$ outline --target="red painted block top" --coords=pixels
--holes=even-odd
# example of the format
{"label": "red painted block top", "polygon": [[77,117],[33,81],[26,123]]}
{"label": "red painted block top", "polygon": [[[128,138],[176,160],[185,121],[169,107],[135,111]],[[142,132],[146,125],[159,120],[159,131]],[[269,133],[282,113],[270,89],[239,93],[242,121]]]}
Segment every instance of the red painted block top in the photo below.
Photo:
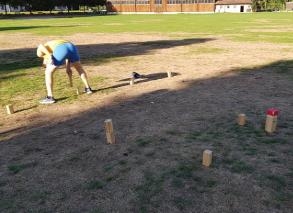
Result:
{"label": "red painted block top", "polygon": [[267,110],[267,115],[276,116],[280,113],[279,112],[278,110],[274,108],[271,108]]}

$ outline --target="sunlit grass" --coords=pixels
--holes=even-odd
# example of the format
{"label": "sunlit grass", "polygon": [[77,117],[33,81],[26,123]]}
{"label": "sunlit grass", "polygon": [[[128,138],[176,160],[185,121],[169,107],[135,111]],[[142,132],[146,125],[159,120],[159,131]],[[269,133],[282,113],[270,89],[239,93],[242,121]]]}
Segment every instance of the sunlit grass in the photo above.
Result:
{"label": "sunlit grass", "polygon": [[[16,72],[11,72],[1,73],[0,103],[3,106],[9,103],[13,103],[19,101],[24,103],[31,104],[36,103],[36,101],[46,95],[45,85],[44,78],[44,69],[38,68],[33,68],[31,69],[20,70]],[[73,87],[69,87],[69,83],[65,69],[57,69],[54,75],[54,94],[55,98],[60,99],[60,103],[75,101],[78,97],[76,93],[76,89],[78,88],[82,91],[84,87],[78,75],[74,73],[73,80]],[[99,84],[103,82],[105,78],[98,76],[93,76],[90,80],[91,82],[95,82],[95,84]]]}
{"label": "sunlit grass", "polygon": [[[194,14],[181,14],[165,15],[161,14],[143,15],[114,15],[55,18],[11,19],[2,19],[0,23],[0,34],[9,35],[24,33],[44,36],[57,35],[73,35],[79,33],[104,33],[108,34],[125,33],[141,33],[145,34],[157,33],[173,37],[213,37],[222,36],[239,41],[267,42],[282,43],[293,43],[293,13],[254,13],[250,14],[206,14],[202,15]],[[40,61],[35,55],[35,46],[30,49],[10,51],[6,50],[0,51],[0,61],[1,65],[0,70],[1,83],[0,92],[0,103],[2,106],[8,103],[21,100],[28,103],[33,103],[41,96],[46,94],[44,83],[44,73],[40,69]],[[59,102],[64,103],[76,100],[76,88],[72,88],[68,87],[68,80],[64,71],[57,70],[55,77],[56,79],[54,88],[56,96],[63,99]],[[99,57],[93,56],[84,59],[83,62],[94,66],[119,60],[132,62],[133,58],[129,57],[122,57],[106,53],[101,53]],[[226,50],[209,47],[200,47],[196,49],[191,49],[185,54],[216,54]],[[97,85],[103,82],[103,78],[99,76],[91,76],[91,80]],[[75,87],[83,87],[79,78],[75,78],[74,83]],[[291,70],[285,67],[281,71],[287,73]],[[110,90],[100,92],[112,92]],[[287,49],[283,51],[291,51]]]}
{"label": "sunlit grass", "polygon": [[77,33],[131,33],[135,32],[142,33],[161,33],[165,34],[176,33],[195,33],[209,35],[225,35],[239,40],[254,41],[261,41],[283,43],[292,43],[293,31],[291,30],[293,26],[293,13],[252,13],[250,14],[178,14],[168,15],[164,14],[136,15],[118,15],[98,16],[82,17],[54,18],[16,19],[11,19],[1,20],[0,27],[0,33],[6,33],[25,32],[40,35],[69,35]]}

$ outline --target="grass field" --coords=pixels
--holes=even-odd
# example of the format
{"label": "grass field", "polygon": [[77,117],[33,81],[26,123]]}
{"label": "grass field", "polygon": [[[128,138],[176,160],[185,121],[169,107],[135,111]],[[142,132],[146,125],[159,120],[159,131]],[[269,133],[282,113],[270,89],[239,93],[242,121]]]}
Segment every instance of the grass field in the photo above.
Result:
{"label": "grass field", "polygon": [[2,32],[26,32],[44,36],[49,35],[70,35],[76,33],[118,33],[129,32],[158,33],[172,34],[181,33],[188,33],[206,35],[225,35],[237,39],[249,41],[264,41],[286,43],[292,43],[292,25],[293,13],[254,13],[252,14],[216,14],[196,15],[192,14],[162,15],[113,15],[105,16],[83,17],[57,18],[53,21],[49,18],[37,19],[21,19],[1,20],[0,26]]}
{"label": "grass field", "polygon": [[[293,206],[293,127],[293,58],[293,13],[253,13],[245,14],[112,15],[83,17],[7,19],[0,20],[0,113],[0,212],[244,212],[293,212]],[[82,88],[79,77],[74,74],[74,88],[69,88],[63,66],[57,71],[54,88],[58,102],[52,106],[40,106],[37,101],[45,95],[43,68],[40,68],[41,61],[36,57],[36,47],[40,42],[59,37],[71,40],[78,45],[83,63],[95,92],[90,96],[75,94],[76,87]],[[273,106],[280,110],[277,132],[270,135],[264,132],[265,110]],[[118,145],[105,145],[103,121],[112,117]],[[201,166],[202,153],[206,149],[212,150],[214,155],[211,168]],[[133,86],[129,86],[129,77],[132,70],[146,75]],[[241,128],[235,121],[238,113],[245,113],[248,119],[247,124]],[[6,115],[4,107],[9,103],[15,104],[16,114]],[[166,71],[172,71],[175,76],[170,79],[166,77]]]}
{"label": "grass field", "polygon": [[[25,33],[42,36],[73,35],[77,33],[105,33],[109,34],[128,33],[139,33],[150,34],[154,33],[165,34],[174,38],[187,37],[224,36],[230,39],[238,41],[272,42],[277,43],[293,43],[293,25],[292,21],[293,17],[293,13],[261,13],[257,14],[230,14],[196,15],[188,15],[184,14],[178,15],[122,15],[84,17],[56,18],[52,19],[48,18],[37,19],[17,19],[1,20],[0,25],[0,32],[2,36]],[[39,74],[39,69],[40,60],[35,57],[34,51],[35,45],[25,53],[20,50],[14,52],[6,51],[2,51],[0,62],[1,62],[0,73],[2,79],[0,100],[2,106],[13,100],[12,96],[25,93],[26,96],[32,96],[34,91],[40,91],[43,85],[39,83],[43,80],[43,76]],[[63,89],[66,82],[61,78],[58,82]],[[5,47],[6,39],[1,39],[0,45]],[[64,95],[68,95],[68,91],[62,91]],[[17,70],[17,77],[14,76]],[[29,74],[31,78],[27,78]],[[33,77],[34,81],[30,81]]]}

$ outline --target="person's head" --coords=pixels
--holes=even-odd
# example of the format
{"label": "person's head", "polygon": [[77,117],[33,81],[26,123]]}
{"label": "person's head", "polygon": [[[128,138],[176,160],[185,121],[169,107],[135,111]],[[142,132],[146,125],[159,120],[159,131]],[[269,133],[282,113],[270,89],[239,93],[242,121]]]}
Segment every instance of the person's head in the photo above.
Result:
{"label": "person's head", "polygon": [[37,56],[40,57],[44,57],[45,53],[44,52],[43,53],[41,49],[42,49],[40,46],[40,44],[37,49]]}

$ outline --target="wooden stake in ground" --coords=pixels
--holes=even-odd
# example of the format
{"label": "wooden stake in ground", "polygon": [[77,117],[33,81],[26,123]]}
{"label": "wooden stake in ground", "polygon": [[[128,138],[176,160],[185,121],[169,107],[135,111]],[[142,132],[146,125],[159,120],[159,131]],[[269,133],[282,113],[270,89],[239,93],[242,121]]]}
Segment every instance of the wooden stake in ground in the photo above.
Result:
{"label": "wooden stake in ground", "polygon": [[244,126],[246,122],[246,115],[244,114],[239,114],[237,120],[237,121],[240,126]]}
{"label": "wooden stake in ground", "polygon": [[212,151],[208,150],[205,150],[203,153],[203,157],[202,164],[207,167],[209,167],[211,165],[212,161]]}
{"label": "wooden stake in ground", "polygon": [[276,131],[277,122],[277,118],[279,113],[277,109],[271,108],[272,109],[268,109],[267,112],[266,118],[265,131],[268,133],[272,133]]}
{"label": "wooden stake in ground", "polygon": [[7,114],[13,114],[14,112],[13,105],[11,104],[7,104],[9,105],[6,105]]}
{"label": "wooden stake in ground", "polygon": [[167,73],[168,78],[171,78],[172,77],[172,73],[173,72],[169,71]]}
{"label": "wooden stake in ground", "polygon": [[116,143],[115,138],[113,126],[112,119],[106,119],[104,122],[106,134],[107,142],[109,144],[114,144]]}

